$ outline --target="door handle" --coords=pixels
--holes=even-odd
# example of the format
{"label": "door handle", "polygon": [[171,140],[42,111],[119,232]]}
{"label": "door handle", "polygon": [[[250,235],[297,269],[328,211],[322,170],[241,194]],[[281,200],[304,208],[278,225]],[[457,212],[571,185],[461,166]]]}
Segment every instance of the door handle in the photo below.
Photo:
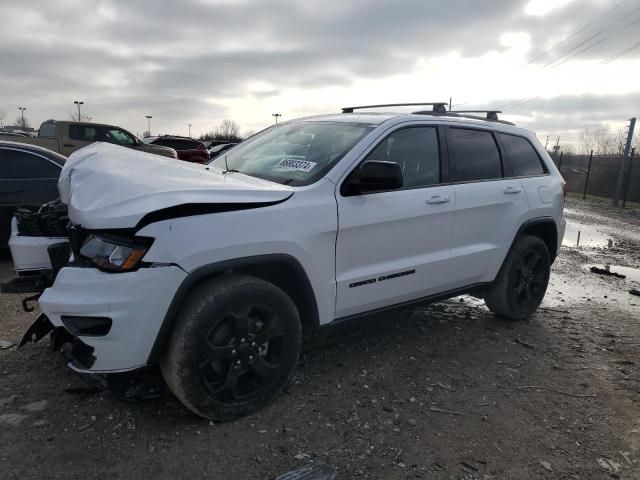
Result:
{"label": "door handle", "polygon": [[63,144],[64,147],[74,147],[77,145],[71,144]]}
{"label": "door handle", "polygon": [[428,199],[424,202],[427,204],[439,204],[446,203],[450,201],[450,197],[448,196],[433,195]]}
{"label": "door handle", "polygon": [[512,186],[505,188],[503,192],[505,193],[503,194],[516,194],[521,192],[523,190],[519,187],[510,187]]}

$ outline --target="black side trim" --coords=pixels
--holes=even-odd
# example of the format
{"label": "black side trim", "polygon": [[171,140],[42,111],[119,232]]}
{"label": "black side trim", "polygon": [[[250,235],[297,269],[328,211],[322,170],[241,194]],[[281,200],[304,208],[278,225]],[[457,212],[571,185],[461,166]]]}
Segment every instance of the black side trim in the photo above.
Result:
{"label": "black side trim", "polygon": [[488,283],[478,283],[472,285],[416,299],[378,308],[364,312],[338,318],[328,323],[321,326],[321,328],[329,327],[358,318],[371,315],[389,310],[393,310],[416,304],[424,304],[426,305],[478,290],[480,290],[490,284]]}
{"label": "black side trim", "polygon": [[319,318],[316,299],[307,275],[302,266],[294,257],[284,254],[266,254],[218,262],[200,267],[188,274],[179,287],[175,294],[163,321],[147,361],[147,365],[153,365],[158,359],[160,354],[170,337],[176,317],[188,294],[198,282],[205,278],[228,271],[239,270],[244,268],[264,266],[275,263],[285,263],[292,267],[301,281],[298,286],[309,305],[310,318],[306,319],[308,324],[314,329],[319,326]]}
{"label": "black side trim", "polygon": [[270,202],[238,203],[195,203],[178,205],[158,210],[147,214],[139,221],[134,230],[137,231],[150,224],[160,221],[169,219],[193,216],[234,211],[267,207],[282,203],[289,199],[293,194],[292,192],[289,196],[281,200]]}

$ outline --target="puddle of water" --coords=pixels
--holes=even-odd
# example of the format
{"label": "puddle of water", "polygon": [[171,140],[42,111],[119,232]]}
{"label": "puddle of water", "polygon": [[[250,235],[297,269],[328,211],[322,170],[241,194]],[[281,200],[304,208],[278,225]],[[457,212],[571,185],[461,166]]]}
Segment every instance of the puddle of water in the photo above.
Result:
{"label": "puddle of water", "polygon": [[600,230],[595,226],[576,223],[571,221],[567,221],[565,232],[563,239],[562,245],[568,247],[580,247],[584,246],[589,247],[610,247],[613,245],[613,241],[608,234]]}
{"label": "puddle of water", "polygon": [[640,283],[640,269],[638,268],[629,267],[614,265],[584,265],[583,269],[584,268],[588,270],[593,266],[607,270],[610,270],[612,273],[616,273],[621,275],[625,275],[627,280],[635,281]]}

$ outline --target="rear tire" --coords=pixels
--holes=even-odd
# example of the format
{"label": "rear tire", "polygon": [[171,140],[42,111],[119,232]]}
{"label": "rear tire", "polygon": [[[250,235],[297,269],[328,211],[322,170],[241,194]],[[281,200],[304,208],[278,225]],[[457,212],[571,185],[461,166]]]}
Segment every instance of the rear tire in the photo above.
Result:
{"label": "rear tire", "polygon": [[275,398],[290,379],[299,356],[301,341],[301,329],[298,311],[289,297],[277,287],[256,277],[244,275],[225,275],[205,282],[192,292],[178,315],[168,348],[160,360],[161,369],[167,385],[177,398],[191,411],[208,419],[222,421],[232,420],[252,413],[262,408]]}
{"label": "rear tire", "polygon": [[550,275],[550,256],[546,245],[540,238],[528,235],[523,235],[509,253],[495,281],[485,294],[485,304],[494,314],[514,320],[522,320],[528,318],[539,307],[545,295]]}

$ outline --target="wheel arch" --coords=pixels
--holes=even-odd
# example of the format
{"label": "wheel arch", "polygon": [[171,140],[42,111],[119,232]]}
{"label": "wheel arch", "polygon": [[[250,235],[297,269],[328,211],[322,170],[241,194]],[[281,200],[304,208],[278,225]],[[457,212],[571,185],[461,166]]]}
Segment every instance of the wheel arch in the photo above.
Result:
{"label": "wheel arch", "polygon": [[521,225],[510,247],[505,260],[516,244],[523,235],[531,235],[539,238],[546,244],[552,264],[557,255],[558,243],[558,232],[556,223],[552,217],[539,217],[528,220]]}
{"label": "wheel arch", "polygon": [[314,331],[319,327],[319,315],[315,295],[308,276],[299,261],[290,255],[284,254],[267,254],[223,261],[202,266],[189,273],[179,287],[164,318],[155,340],[147,361],[148,366],[156,362],[171,336],[176,318],[190,291],[200,283],[214,277],[227,274],[240,273],[255,276],[273,284],[282,290],[289,296],[296,306],[300,315],[303,333]]}

